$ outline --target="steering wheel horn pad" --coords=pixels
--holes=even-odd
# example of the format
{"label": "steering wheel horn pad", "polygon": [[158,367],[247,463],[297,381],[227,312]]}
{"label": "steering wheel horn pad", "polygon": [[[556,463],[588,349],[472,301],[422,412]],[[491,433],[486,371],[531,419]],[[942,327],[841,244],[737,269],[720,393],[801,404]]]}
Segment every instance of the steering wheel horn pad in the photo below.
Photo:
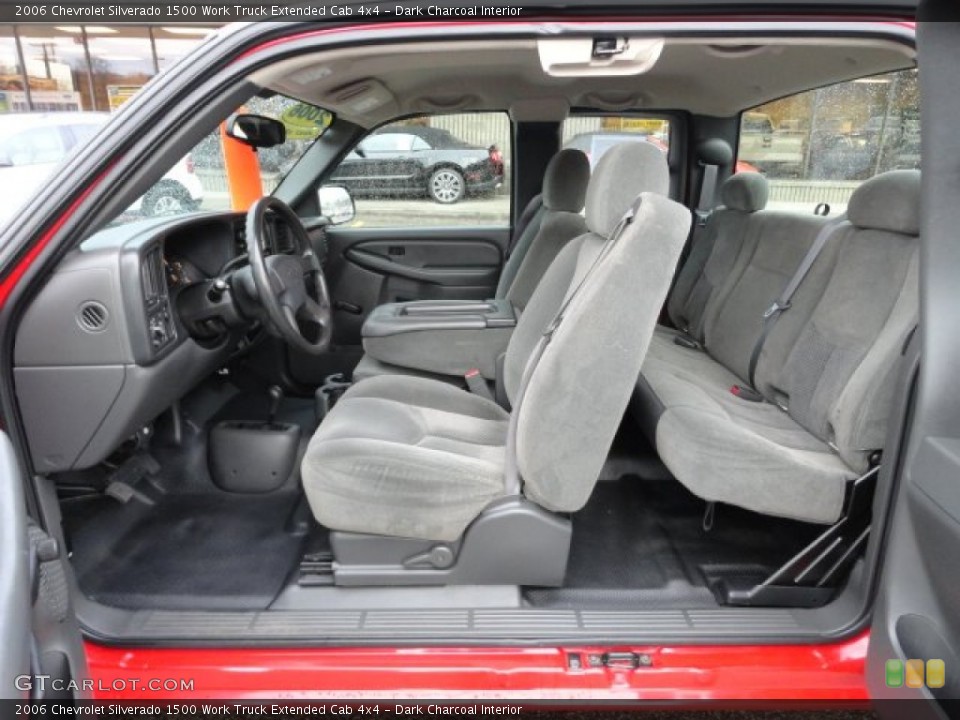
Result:
{"label": "steering wheel horn pad", "polygon": [[[329,347],[332,335],[332,315],[330,298],[322,269],[310,245],[309,236],[301,221],[289,207],[279,199],[270,196],[259,199],[248,211],[246,223],[247,246],[250,268],[260,304],[274,330],[289,344],[312,355],[323,354]],[[280,254],[265,256],[264,251],[269,213],[273,213],[279,221],[287,225],[294,242],[294,254]],[[314,326],[317,330],[316,336],[308,337],[301,328],[301,323]]]}

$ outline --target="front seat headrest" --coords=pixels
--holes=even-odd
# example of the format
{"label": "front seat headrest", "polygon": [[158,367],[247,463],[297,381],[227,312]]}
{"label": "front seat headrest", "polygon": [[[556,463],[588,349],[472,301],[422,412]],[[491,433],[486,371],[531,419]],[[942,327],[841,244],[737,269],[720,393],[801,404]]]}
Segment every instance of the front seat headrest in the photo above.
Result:
{"label": "front seat headrest", "polygon": [[767,179],[761,174],[754,172],[742,172],[729,177],[720,188],[721,203],[727,208],[746,213],[752,213],[762,210],[766,207],[769,196],[769,185]]}
{"label": "front seat headrest", "polygon": [[543,204],[548,210],[578,213],[583,209],[590,175],[589,159],[581,150],[569,148],[560,151],[552,157],[547,166],[544,178],[542,192]]}
{"label": "front seat headrest", "polygon": [[614,146],[605,152],[598,162],[588,185],[586,203],[586,223],[589,230],[604,237],[609,237],[625,213],[633,204],[640,194],[645,192],[667,195],[669,191],[669,169],[664,153],[654,145],[645,141],[628,141]]}

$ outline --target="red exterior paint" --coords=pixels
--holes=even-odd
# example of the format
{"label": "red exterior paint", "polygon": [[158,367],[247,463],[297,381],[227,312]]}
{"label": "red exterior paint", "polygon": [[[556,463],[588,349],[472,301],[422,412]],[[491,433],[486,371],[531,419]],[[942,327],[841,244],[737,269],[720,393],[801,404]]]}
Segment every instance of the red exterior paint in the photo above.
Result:
{"label": "red exterior paint", "polygon": [[52,239],[62,228],[78,207],[80,207],[103,176],[102,173],[98,178],[88,185],[86,189],[74,200],[68,208],[56,221],[26,252],[0,283],[0,309],[4,306],[11,293],[33,263]]}
{"label": "red exterior paint", "polygon": [[[137,649],[111,648],[88,643],[86,649],[97,700],[161,700],[282,698],[287,699],[466,699],[602,701],[720,702],[817,701],[832,703],[865,703],[868,699],[864,672],[869,635],[834,644],[786,646],[631,648],[652,657],[651,668],[568,670],[570,654],[602,653],[613,648],[423,648],[181,649]],[[129,681],[135,677],[143,684],[152,679],[181,678],[194,680],[194,692],[148,692],[111,689],[117,679]]]}

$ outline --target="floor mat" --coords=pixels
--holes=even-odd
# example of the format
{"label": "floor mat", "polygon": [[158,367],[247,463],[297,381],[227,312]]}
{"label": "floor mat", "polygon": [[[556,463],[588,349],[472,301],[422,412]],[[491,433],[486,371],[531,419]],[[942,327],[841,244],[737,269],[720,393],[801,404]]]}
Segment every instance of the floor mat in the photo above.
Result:
{"label": "floor mat", "polygon": [[718,506],[712,531],[703,531],[704,504],[674,480],[643,480],[632,475],[615,480],[598,483],[585,509],[573,515],[573,538],[564,589],[529,589],[525,595],[532,604],[555,607],[628,606],[640,609],[681,606],[687,609],[717,606],[703,571],[717,569],[762,579],[810,542],[823,528],[759,515],[728,506]]}
{"label": "floor mat", "polygon": [[291,522],[300,498],[292,493],[265,496],[207,493],[164,496],[153,508],[133,501],[126,505],[105,497],[72,500],[63,503],[65,526],[80,587],[92,600],[124,608],[249,610],[265,608],[277,594],[299,562],[305,534]]}

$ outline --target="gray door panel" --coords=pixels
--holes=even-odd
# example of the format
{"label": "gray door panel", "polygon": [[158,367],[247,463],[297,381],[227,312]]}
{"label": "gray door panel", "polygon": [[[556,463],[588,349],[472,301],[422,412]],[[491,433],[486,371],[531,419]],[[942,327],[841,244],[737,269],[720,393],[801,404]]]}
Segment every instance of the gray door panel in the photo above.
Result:
{"label": "gray door panel", "polygon": [[16,687],[16,677],[30,672],[30,596],[29,543],[27,533],[27,516],[23,493],[23,480],[11,442],[5,433],[0,433],[0,548],[2,552],[0,556],[0,699],[25,699],[29,693]]}
{"label": "gray door panel", "polygon": [[[960,250],[956,230],[960,225],[960,151],[952,118],[960,111],[960,76],[956,72],[956,48],[960,46],[960,23],[920,22],[918,36],[923,131],[923,171],[921,321],[922,358],[913,417],[890,530],[873,621],[867,668],[867,682],[873,698],[934,700],[909,706],[910,717],[946,717],[946,699],[960,700],[960,545],[960,388],[956,381],[956,360],[960,355],[960,335],[957,331],[960,302]],[[923,661],[922,687],[908,688],[906,666],[903,681],[888,682],[887,663],[892,662],[894,670],[907,660]],[[927,674],[929,660],[942,661],[946,670],[943,686]],[[877,704],[880,715],[903,717],[905,708],[900,704]],[[921,18],[938,19],[937,3],[930,2],[922,10]]]}

